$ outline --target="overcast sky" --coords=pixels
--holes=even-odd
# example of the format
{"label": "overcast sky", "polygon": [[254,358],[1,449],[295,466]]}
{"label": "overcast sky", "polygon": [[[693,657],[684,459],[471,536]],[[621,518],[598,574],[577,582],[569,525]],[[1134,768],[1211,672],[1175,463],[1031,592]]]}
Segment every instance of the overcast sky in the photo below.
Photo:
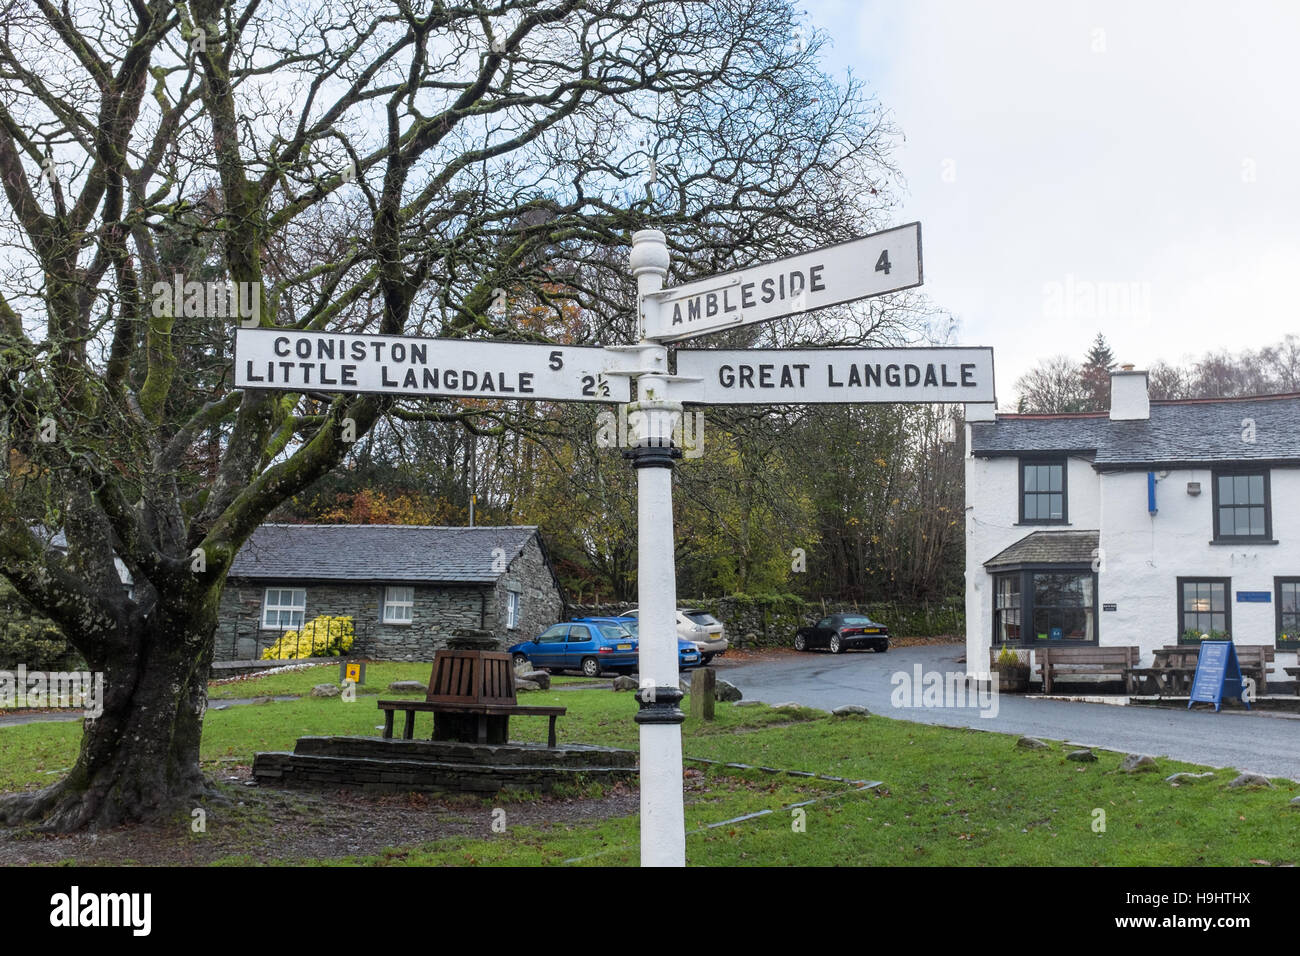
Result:
{"label": "overcast sky", "polygon": [[895,157],[907,181],[897,222],[922,221],[925,292],[960,320],[962,344],[994,346],[999,403],[1012,402],[1014,380],[1040,357],[1063,352],[1080,358],[1097,331],[1105,333],[1118,359],[1144,368],[1159,359],[1175,361],[1213,349],[1258,348],[1300,328],[1300,3],[1289,1],[1239,3],[970,0],[803,0],[810,22],[833,37],[826,66],[837,76],[849,67],[876,92],[906,136]]}

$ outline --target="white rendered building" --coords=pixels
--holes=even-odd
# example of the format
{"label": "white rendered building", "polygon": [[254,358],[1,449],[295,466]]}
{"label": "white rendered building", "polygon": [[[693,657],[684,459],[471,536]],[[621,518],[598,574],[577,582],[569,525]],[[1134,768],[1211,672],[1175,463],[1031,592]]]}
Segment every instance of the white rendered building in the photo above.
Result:
{"label": "white rendered building", "polygon": [[1270,679],[1289,680],[1282,667],[1296,664],[1300,639],[1300,394],[1240,399],[1149,401],[1146,373],[1127,367],[1112,374],[1110,412],[1059,415],[995,414],[992,405],[966,406],[966,670],[973,676],[988,676],[991,648],[1088,645],[1141,647],[1142,666],[1150,666],[1154,649],[1206,635],[1277,648]]}

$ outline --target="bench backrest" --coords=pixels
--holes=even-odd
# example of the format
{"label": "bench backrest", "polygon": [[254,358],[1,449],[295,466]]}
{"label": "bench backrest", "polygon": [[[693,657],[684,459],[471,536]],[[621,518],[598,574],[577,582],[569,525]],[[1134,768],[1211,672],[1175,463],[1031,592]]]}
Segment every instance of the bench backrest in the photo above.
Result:
{"label": "bench backrest", "polygon": [[1136,646],[1117,646],[1115,647],[1058,647],[1034,648],[1044,663],[1059,664],[1082,664],[1137,666],[1141,650]]}
{"label": "bench backrest", "polygon": [[513,664],[509,653],[463,650],[438,650],[435,655],[427,696],[427,702],[470,704],[516,704]]}
{"label": "bench backrest", "polygon": [[[1267,662],[1273,662],[1275,658],[1275,648],[1268,645],[1245,644],[1247,645],[1233,645],[1239,662],[1244,665],[1260,666]],[[1156,654],[1157,661],[1162,657],[1178,658],[1185,662],[1187,666],[1194,666],[1198,659],[1200,645],[1173,645],[1161,648]]]}

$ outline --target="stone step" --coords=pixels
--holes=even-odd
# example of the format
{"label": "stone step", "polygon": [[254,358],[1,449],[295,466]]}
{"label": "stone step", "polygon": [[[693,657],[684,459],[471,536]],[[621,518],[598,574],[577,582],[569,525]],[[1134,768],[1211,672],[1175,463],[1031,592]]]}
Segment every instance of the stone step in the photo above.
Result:
{"label": "stone step", "polygon": [[570,743],[551,748],[533,743],[487,744],[469,744],[452,741],[408,740],[358,736],[305,736],[297,741],[294,754],[304,755],[428,761],[452,764],[503,766],[562,766],[571,769],[581,767],[636,767],[637,751]]}
{"label": "stone step", "polygon": [[561,783],[597,782],[606,784],[620,781],[635,782],[638,773],[634,767],[602,766],[576,767],[450,763],[426,759],[408,760],[389,758],[346,757],[276,752],[256,754],[252,775],[259,785],[293,788],[352,788],[370,792],[446,792],[469,793],[488,796],[502,792],[548,792]]}

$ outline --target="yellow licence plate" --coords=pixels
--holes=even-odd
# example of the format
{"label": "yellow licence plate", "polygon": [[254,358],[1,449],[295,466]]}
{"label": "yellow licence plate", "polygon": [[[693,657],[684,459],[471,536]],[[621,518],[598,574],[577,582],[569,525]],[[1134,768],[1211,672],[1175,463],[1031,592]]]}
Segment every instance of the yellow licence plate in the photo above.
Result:
{"label": "yellow licence plate", "polygon": [[881,631],[877,628],[873,628],[871,629],[864,629],[861,633],[868,634],[877,634]]}
{"label": "yellow licence plate", "polygon": [[618,644],[617,647],[618,650],[630,650],[632,645],[628,644]]}

